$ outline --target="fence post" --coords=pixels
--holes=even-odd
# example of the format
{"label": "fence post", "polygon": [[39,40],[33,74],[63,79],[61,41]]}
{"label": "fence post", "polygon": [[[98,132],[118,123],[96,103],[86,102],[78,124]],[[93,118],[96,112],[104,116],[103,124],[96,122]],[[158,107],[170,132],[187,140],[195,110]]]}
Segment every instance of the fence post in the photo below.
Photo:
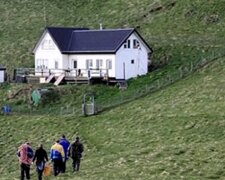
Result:
{"label": "fence post", "polygon": [[158,78],[157,83],[157,89],[161,88],[160,87],[160,83]]}
{"label": "fence post", "polygon": [[[168,84],[168,85],[171,84],[171,76],[169,74],[166,79],[169,83]],[[167,83],[167,82],[166,81],[166,83]]]}
{"label": "fence post", "polygon": [[192,60],[190,64],[192,65],[190,65],[191,69],[190,67],[190,72],[194,71],[193,70],[193,63]]}
{"label": "fence post", "polygon": [[145,88],[145,92],[148,93],[148,85],[146,83]]}
{"label": "fence post", "polygon": [[63,115],[63,107],[61,107],[60,110],[60,114]]}
{"label": "fence post", "polygon": [[121,91],[120,94],[120,100],[121,102],[119,103],[123,103],[123,97]]}
{"label": "fence post", "polygon": [[183,76],[183,73],[182,68],[179,68],[180,74],[180,78],[184,77]]}
{"label": "fence post", "polygon": [[213,49],[213,58],[212,59],[216,58],[215,57],[215,51]]}

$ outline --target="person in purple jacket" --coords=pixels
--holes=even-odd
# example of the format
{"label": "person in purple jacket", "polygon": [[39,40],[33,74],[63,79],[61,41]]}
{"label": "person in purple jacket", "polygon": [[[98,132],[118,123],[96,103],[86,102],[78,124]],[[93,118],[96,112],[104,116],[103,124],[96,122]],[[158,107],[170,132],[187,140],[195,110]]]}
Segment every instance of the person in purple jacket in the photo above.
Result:
{"label": "person in purple jacket", "polygon": [[62,145],[64,152],[65,156],[65,160],[62,165],[62,170],[61,168],[62,173],[65,173],[66,169],[66,162],[68,159],[68,149],[70,145],[70,143],[66,138],[64,134],[63,134],[59,142],[60,145]]}

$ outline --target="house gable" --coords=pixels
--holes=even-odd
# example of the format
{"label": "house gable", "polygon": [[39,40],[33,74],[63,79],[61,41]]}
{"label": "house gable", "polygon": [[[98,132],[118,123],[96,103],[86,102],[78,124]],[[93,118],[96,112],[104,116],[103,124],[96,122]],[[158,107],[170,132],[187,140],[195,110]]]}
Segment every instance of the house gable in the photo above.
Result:
{"label": "house gable", "polygon": [[62,54],[92,54],[90,53],[96,54],[98,53],[115,54],[118,49],[124,44],[131,34],[135,33],[150,52],[152,52],[152,50],[144,40],[138,33],[134,28],[122,29],[112,29],[94,30],[90,30],[86,28],[67,28],[47,27],[43,34],[33,51],[34,54],[40,45],[40,43],[47,33],[51,36],[56,45]]}
{"label": "house gable", "polygon": [[[132,35],[136,36],[136,38],[138,41],[140,43],[145,47],[148,52],[148,53],[152,53],[153,51],[152,49],[140,34],[134,29],[132,33],[122,42],[121,41],[120,47],[119,45],[116,51],[117,52],[120,48],[124,47],[123,46]],[[130,42],[130,47],[132,50],[133,46],[133,42]]]}
{"label": "house gable", "polygon": [[45,31],[40,39],[37,44],[33,51],[34,54],[38,53],[36,52],[45,51],[43,52],[48,51],[56,51],[60,52],[60,50],[57,45],[54,39],[48,31]]}
{"label": "house gable", "polygon": [[47,29],[51,36],[54,40],[61,52],[63,52],[67,50],[68,50],[70,43],[72,39],[73,33],[77,31],[90,30],[87,28],[73,28],[67,27],[69,28],[57,27],[48,27]]}
{"label": "house gable", "polygon": [[88,28],[74,28],[66,27],[68,28],[60,27],[46,27],[39,40],[33,49],[33,53],[35,53],[41,42],[47,33],[50,35],[55,44],[61,52],[65,51],[68,47],[69,41],[70,43],[71,36],[73,31],[78,30],[88,30]]}

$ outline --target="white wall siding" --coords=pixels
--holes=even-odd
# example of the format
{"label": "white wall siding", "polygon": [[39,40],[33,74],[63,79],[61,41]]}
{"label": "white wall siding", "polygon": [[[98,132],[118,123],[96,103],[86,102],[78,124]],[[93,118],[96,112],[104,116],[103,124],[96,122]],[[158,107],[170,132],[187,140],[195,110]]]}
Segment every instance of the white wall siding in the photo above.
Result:
{"label": "white wall siding", "polygon": [[[47,32],[40,42],[40,43],[35,52],[35,69],[40,70],[43,68],[37,66],[40,66],[40,60],[43,60],[45,65],[44,71],[48,72],[50,68],[50,70],[55,69],[55,61],[58,61],[58,69],[64,69],[63,56],[58,48],[55,44],[48,32]],[[36,75],[39,75],[37,72]]]}
{"label": "white wall siding", "polygon": [[[133,77],[137,77],[139,75],[143,75],[147,73],[148,71],[148,50],[147,48],[141,40],[136,34],[132,34],[129,38],[130,42],[130,48],[124,48],[123,44],[120,49],[117,51],[116,56],[116,61],[115,66],[116,72],[115,70],[116,79],[128,79]],[[139,41],[139,47],[137,48],[133,48],[133,40],[136,39]],[[132,63],[133,60],[133,65]]]}
{"label": "white wall siding", "polygon": [[[114,54],[61,54],[61,53],[48,31],[46,31],[41,38],[34,52],[35,56],[35,67],[36,71],[35,75],[40,76],[49,76],[49,71],[57,76],[66,71],[66,76],[77,76],[78,69],[80,69],[82,76],[88,76],[87,65],[87,60],[90,60],[89,67],[91,73],[91,77],[101,77],[107,75],[111,78],[122,79],[127,79],[141,75],[145,75],[148,71],[148,57],[149,49],[136,32],[135,32],[128,38],[130,42],[130,48],[126,47],[125,48],[123,44],[118,51]],[[107,66],[107,61],[111,61],[110,66],[111,66],[110,70]],[[136,42],[140,45],[138,47],[134,47],[134,44],[138,44]]]}
{"label": "white wall siding", "polygon": [[4,70],[0,70],[0,83],[3,83],[5,78],[5,71]]}
{"label": "white wall siding", "polygon": [[67,55],[63,54],[62,57],[62,69],[69,69],[70,67],[69,55]]}
{"label": "white wall siding", "polygon": [[81,69],[81,74],[82,72],[83,76],[87,76],[86,71],[87,73],[86,64],[86,60],[92,60],[92,67],[91,65],[90,69],[93,69],[92,74],[93,77],[95,73],[94,71],[97,67],[96,60],[102,60],[102,66],[99,67],[99,70],[100,68],[105,75],[106,71],[106,61],[110,59],[111,61],[112,59],[112,69],[109,69],[108,72],[109,77],[115,77],[115,55],[113,54],[106,55],[104,54],[85,54],[81,55],[69,55],[69,59],[70,69],[73,69],[73,61],[76,60],[77,62],[77,69]]}

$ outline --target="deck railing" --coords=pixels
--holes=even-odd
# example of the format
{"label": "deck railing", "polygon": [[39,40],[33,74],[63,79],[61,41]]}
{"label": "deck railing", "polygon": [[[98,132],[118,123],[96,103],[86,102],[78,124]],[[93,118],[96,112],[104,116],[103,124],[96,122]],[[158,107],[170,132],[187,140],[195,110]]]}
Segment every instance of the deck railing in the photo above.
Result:
{"label": "deck railing", "polygon": [[17,67],[15,76],[34,76],[47,77],[54,73],[55,76],[59,76],[64,73],[65,75],[65,77],[82,77],[93,78],[98,77],[100,78],[108,76],[108,69],[44,69],[26,68],[18,68]]}

